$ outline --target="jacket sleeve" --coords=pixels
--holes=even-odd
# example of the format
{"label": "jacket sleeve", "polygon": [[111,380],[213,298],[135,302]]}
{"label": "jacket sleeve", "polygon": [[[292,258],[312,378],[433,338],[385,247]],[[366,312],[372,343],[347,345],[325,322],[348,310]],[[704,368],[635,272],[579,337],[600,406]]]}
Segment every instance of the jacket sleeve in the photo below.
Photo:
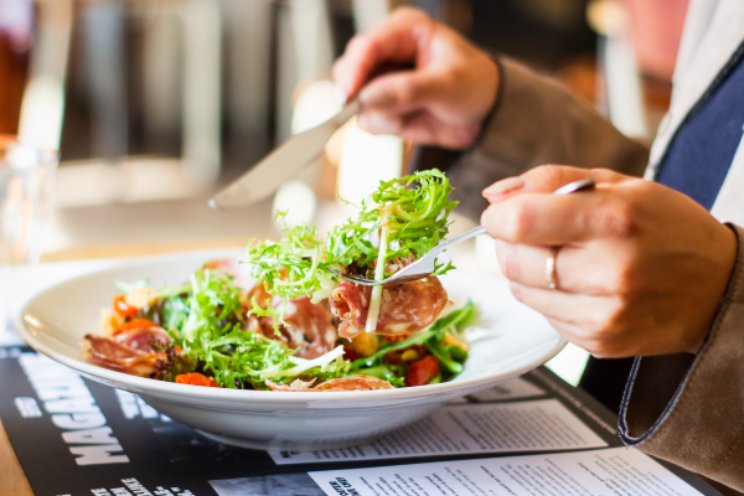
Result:
{"label": "jacket sleeve", "polygon": [[641,175],[648,161],[648,147],[623,135],[592,107],[578,100],[553,79],[540,75],[511,59],[497,59],[500,72],[499,92],[494,109],[484,124],[480,137],[472,148],[466,151],[448,173],[455,188],[455,196],[461,203],[460,212],[477,220],[487,204],[480,194],[482,189],[498,179],[519,174],[532,167],[543,164],[564,164],[578,166],[611,168],[630,175]]}
{"label": "jacket sleeve", "polygon": [[626,444],[635,445],[648,453],[709,477],[739,491],[744,492],[744,399],[744,229],[737,226],[730,226],[736,233],[738,242],[737,257],[728,288],[705,343],[696,355],[682,355],[636,358],[626,388],[620,410],[619,425],[620,433]]}

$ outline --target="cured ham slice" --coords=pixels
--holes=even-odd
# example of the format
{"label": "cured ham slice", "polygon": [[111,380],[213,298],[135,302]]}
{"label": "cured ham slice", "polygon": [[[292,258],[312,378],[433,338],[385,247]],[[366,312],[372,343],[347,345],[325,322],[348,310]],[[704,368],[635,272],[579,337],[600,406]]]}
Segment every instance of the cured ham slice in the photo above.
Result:
{"label": "cured ham slice", "polygon": [[134,375],[145,377],[154,377],[159,367],[165,358],[165,352],[146,352],[129,347],[113,339],[89,334],[85,338],[85,345],[84,352],[88,361],[93,364]]}
{"label": "cured ham slice", "polygon": [[[284,317],[284,324],[280,325],[276,334],[272,317],[251,317],[249,324],[249,330],[259,332],[270,339],[277,339],[284,342],[291,348],[296,351],[296,356],[303,358],[310,359],[323,355],[335,347],[337,336],[336,328],[333,323],[333,316],[326,305],[319,303],[314,303],[307,297],[289,300]],[[258,285],[249,293],[248,301],[255,299],[256,303],[265,308],[272,304],[275,308],[285,304],[281,298],[273,297],[266,292],[262,285]]]}
{"label": "cured ham slice", "polygon": [[132,326],[117,333],[112,338],[88,334],[85,338],[85,354],[89,362],[115,370],[139,376],[150,377],[154,376],[165,358],[164,350],[170,343],[170,338],[166,331],[149,321],[141,320],[142,326]]}
{"label": "cured ham slice", "polygon": [[334,391],[358,391],[371,390],[390,389],[394,387],[387,381],[372,376],[362,375],[330,379],[314,386],[310,383],[304,383],[300,381],[294,381],[290,385],[273,383],[272,381],[265,381],[271,390],[278,391],[311,392]]}
{"label": "cured ham slice", "polygon": [[[410,334],[424,329],[436,319],[447,303],[448,299],[446,291],[437,277],[426,278],[402,284],[392,284],[383,288],[380,311],[375,333],[387,335]],[[356,285],[348,281],[343,281],[333,291],[330,298],[331,311],[340,321],[337,335],[347,338],[352,338],[364,331],[372,287]]]}
{"label": "cured ham slice", "polygon": [[170,344],[170,337],[166,331],[161,327],[153,322],[143,319],[139,319],[126,323],[118,329],[114,336],[114,340],[119,343],[130,348],[147,353],[156,351],[160,351]]}
{"label": "cured ham slice", "polygon": [[394,387],[387,381],[372,376],[362,375],[357,376],[337,378],[325,381],[312,388],[315,391],[356,391],[369,390],[390,389]]}

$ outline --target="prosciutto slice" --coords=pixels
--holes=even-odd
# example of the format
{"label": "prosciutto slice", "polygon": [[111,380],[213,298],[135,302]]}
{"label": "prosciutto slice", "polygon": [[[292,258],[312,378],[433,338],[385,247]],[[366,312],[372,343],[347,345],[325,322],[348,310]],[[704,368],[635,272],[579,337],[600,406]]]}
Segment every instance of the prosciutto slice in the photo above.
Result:
{"label": "prosciutto slice", "polygon": [[151,377],[155,375],[159,367],[165,359],[164,349],[170,344],[170,338],[165,330],[156,325],[147,325],[122,331],[111,338],[89,334],[85,336],[85,355],[89,362],[114,370],[145,377]]}
{"label": "prosciutto slice", "polygon": [[161,327],[153,323],[152,325],[135,328],[117,332],[114,337],[115,341],[129,348],[146,353],[151,353],[157,351],[161,351],[170,344],[170,337],[166,331]]}
{"label": "prosciutto slice", "polygon": [[313,391],[360,391],[367,390],[390,389],[393,387],[388,381],[371,376],[363,375],[332,379],[323,382],[312,388]]}
{"label": "prosciutto slice", "polygon": [[148,353],[131,348],[118,342],[113,339],[89,334],[85,338],[85,356],[90,363],[134,375],[145,377],[151,377],[155,375],[159,366],[165,358],[165,352],[156,352]]}
{"label": "prosciutto slice", "polygon": [[[448,300],[447,293],[436,276],[400,284],[391,284],[383,288],[381,304],[376,333],[387,335],[410,334],[422,330],[434,321],[444,308]],[[340,321],[337,335],[347,338],[352,338],[364,331],[366,322],[371,291],[371,287],[356,285],[348,281],[343,281],[331,292],[330,303],[331,311]]]}
{"label": "prosciutto slice", "polygon": [[[296,356],[303,358],[310,359],[323,355],[335,347],[337,336],[336,328],[333,323],[333,316],[327,306],[321,303],[314,303],[307,297],[289,300],[284,317],[285,324],[279,326],[279,335],[275,331],[272,317],[251,317],[248,326],[250,330],[258,332],[271,339],[277,339],[284,342],[291,348],[296,350]],[[248,294],[248,302],[254,299],[261,307],[265,308],[271,305],[278,307],[285,304],[281,298],[273,297],[266,292],[262,285],[258,285]]]}
{"label": "prosciutto slice", "polygon": [[288,385],[284,384],[279,384],[268,381],[266,383],[271,390],[278,391],[310,392],[333,391],[357,391],[387,389],[394,387],[387,381],[372,376],[362,375],[330,379],[314,386],[310,383],[304,383],[296,381]]}

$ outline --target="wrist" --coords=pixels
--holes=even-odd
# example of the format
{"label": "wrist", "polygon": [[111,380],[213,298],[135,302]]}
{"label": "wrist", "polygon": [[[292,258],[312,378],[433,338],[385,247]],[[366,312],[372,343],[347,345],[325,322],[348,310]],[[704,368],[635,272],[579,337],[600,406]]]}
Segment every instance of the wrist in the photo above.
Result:
{"label": "wrist", "polygon": [[719,240],[711,245],[717,247],[715,259],[719,261],[718,275],[714,276],[711,294],[711,302],[707,306],[710,310],[701,314],[707,315],[702,324],[698,327],[698,331],[692,335],[689,343],[685,350],[690,353],[697,354],[707,339],[717,320],[732,288],[736,273],[737,259],[741,259],[739,237],[735,228],[729,224],[720,224],[719,234]]}
{"label": "wrist", "polygon": [[495,55],[483,52],[487,60],[490,75],[489,78],[492,82],[487,85],[489,89],[487,93],[488,98],[483,106],[484,110],[479,118],[478,125],[478,132],[477,134],[467,149],[471,149],[477,146],[483,138],[490,124],[494,117],[498,112],[502,98],[503,75],[504,71],[503,66],[499,58]]}

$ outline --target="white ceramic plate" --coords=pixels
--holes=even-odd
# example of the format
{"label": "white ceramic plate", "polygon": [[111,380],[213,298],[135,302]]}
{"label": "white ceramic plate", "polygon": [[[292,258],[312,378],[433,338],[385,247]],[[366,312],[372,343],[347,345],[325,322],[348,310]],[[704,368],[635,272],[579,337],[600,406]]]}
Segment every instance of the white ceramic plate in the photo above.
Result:
{"label": "white ceramic plate", "polygon": [[133,281],[149,277],[155,287],[167,284],[174,285],[185,281],[190,273],[208,260],[216,257],[216,253],[192,253],[128,261],[121,265],[67,280],[38,293],[26,305],[22,312],[22,335],[34,349],[94,380],[138,394],[161,412],[220,441],[251,448],[304,450],[337,447],[363,442],[418,419],[448,401],[518,376],[546,362],[563,347],[564,342],[540,316],[512,298],[504,281],[455,270],[441,279],[451,298],[459,306],[471,297],[480,310],[465,371],[453,381],[434,385],[387,390],[351,392],[280,392],[222,389],[191,386],[132,376],[81,361],[81,341],[87,332],[97,332],[100,309],[108,306],[116,292],[114,281]]}

